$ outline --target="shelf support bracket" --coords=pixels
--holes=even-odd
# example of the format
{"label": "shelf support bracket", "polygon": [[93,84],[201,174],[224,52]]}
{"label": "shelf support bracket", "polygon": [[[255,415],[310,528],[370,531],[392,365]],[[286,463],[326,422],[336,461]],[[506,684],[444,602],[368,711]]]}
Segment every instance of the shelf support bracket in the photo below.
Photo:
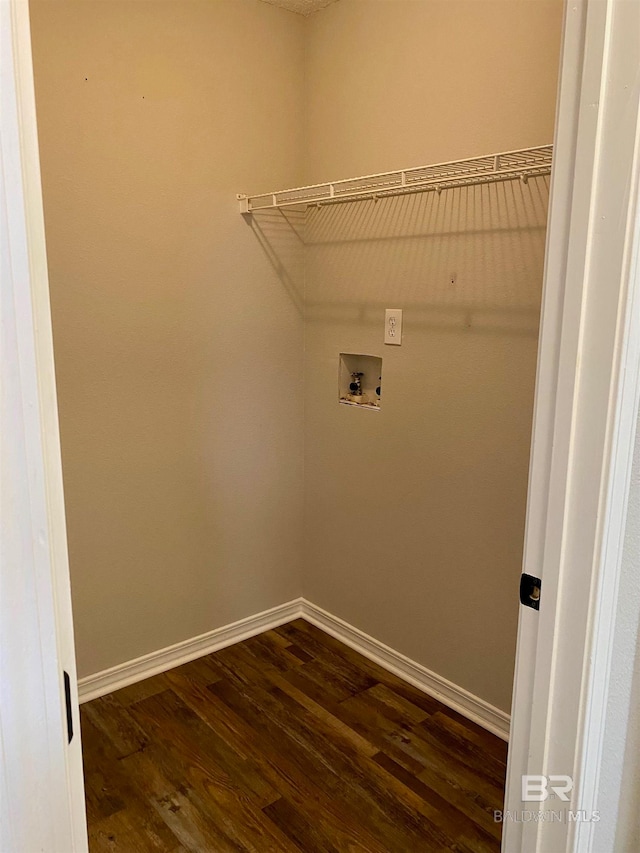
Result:
{"label": "shelf support bracket", "polygon": [[244,194],[237,194],[236,198],[239,202],[241,214],[251,216],[251,211],[249,208],[249,197]]}

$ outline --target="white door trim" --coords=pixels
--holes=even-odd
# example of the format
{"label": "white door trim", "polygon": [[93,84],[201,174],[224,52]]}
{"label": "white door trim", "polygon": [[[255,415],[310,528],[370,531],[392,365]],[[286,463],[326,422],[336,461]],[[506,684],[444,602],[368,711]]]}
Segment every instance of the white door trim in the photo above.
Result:
{"label": "white door trim", "polygon": [[[567,4],[545,277],[545,288],[534,427],[524,570],[543,579],[540,614],[521,608],[506,806],[511,814],[552,809],[595,811],[612,636],[615,628],[617,581],[634,438],[640,363],[638,341],[640,334],[637,207],[638,199],[637,135],[640,94],[637,71],[638,4],[617,0],[581,0]],[[537,821],[518,823],[505,821],[503,851],[591,851],[593,822]],[[569,803],[522,803],[520,777],[524,774],[570,774],[576,784]]]}
{"label": "white door trim", "polygon": [[[36,121],[28,5],[27,0],[0,0],[0,175],[1,335],[2,357],[0,361],[1,408],[0,613],[0,688],[2,699],[0,727],[2,790],[0,810],[0,850],[87,851],[87,840],[61,464]],[[70,676],[74,737],[68,746],[63,670]]]}

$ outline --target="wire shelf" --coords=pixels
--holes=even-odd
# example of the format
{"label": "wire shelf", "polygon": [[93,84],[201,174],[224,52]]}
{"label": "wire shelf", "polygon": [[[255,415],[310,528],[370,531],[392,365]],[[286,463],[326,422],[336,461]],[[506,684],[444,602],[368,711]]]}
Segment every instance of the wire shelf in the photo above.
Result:
{"label": "wire shelf", "polygon": [[440,192],[450,188],[518,179],[526,183],[529,178],[550,174],[552,165],[552,144],[468,159],[383,173],[254,195],[237,194],[241,213],[246,214],[261,210],[314,205],[322,205],[432,191]]}

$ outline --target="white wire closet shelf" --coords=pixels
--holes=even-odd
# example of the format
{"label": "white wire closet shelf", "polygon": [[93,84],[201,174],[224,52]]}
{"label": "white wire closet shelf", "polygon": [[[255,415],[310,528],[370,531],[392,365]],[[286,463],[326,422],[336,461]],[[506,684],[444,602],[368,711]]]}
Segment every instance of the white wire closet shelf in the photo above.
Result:
{"label": "white wire closet shelf", "polygon": [[322,205],[432,191],[440,192],[449,188],[520,179],[525,182],[530,178],[550,174],[552,163],[552,144],[461,160],[394,171],[254,195],[237,194],[241,213],[250,215],[253,211],[301,206]]}

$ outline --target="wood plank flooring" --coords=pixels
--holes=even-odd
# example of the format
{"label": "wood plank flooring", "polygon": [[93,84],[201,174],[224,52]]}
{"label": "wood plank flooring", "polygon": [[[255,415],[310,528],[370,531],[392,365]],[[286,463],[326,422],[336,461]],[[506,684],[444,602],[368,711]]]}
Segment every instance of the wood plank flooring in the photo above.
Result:
{"label": "wood plank flooring", "polygon": [[303,620],[289,624],[81,706],[87,809],[91,851],[154,851],[218,853],[229,851],[335,853],[424,853],[431,851],[479,853],[499,851],[501,826],[493,821],[493,810],[502,808],[507,744],[371,662]]}

